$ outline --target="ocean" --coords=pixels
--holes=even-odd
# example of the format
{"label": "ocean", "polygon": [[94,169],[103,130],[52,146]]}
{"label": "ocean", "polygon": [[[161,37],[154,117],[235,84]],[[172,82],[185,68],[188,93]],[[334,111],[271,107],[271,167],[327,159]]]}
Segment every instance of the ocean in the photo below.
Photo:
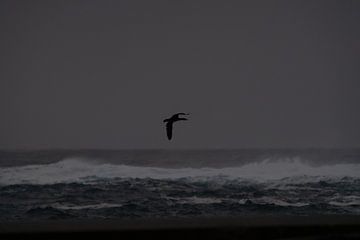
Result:
{"label": "ocean", "polygon": [[255,215],[285,215],[298,216],[321,215],[360,215],[360,149],[312,149],[292,150],[270,149],[244,149],[242,150],[58,150],[36,151],[0,151],[0,222],[58,220],[136,219],[143,218],[160,218],[219,217]]}

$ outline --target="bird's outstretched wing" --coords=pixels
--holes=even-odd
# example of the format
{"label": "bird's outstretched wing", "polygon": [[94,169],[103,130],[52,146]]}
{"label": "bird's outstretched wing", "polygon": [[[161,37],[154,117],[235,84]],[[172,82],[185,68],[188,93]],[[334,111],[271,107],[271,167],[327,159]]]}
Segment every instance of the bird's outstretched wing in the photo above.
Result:
{"label": "bird's outstretched wing", "polygon": [[181,115],[189,115],[189,114],[181,112],[179,113],[177,113],[172,116],[172,118],[176,118],[180,116]]}
{"label": "bird's outstretched wing", "polygon": [[172,135],[173,123],[171,122],[167,122],[166,127],[167,136],[170,141],[172,137]]}

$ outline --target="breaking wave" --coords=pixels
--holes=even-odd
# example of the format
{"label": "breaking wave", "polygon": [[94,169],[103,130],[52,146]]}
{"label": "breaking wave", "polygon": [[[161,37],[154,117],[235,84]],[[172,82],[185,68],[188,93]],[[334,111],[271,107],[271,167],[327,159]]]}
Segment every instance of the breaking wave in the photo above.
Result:
{"label": "breaking wave", "polygon": [[55,163],[43,165],[30,165],[15,167],[0,168],[0,185],[33,184],[79,183],[88,184],[102,180],[138,178],[142,179],[146,178],[157,179],[186,179],[190,181],[213,180],[225,180],[264,181],[279,180],[300,182],[308,182],[326,180],[338,180],[344,178],[360,178],[360,164],[352,163],[337,164],[317,166],[312,166],[298,158],[292,159],[284,159],[275,161],[265,160],[261,162],[255,162],[236,167],[216,168],[173,168],[145,167],[125,165],[119,165],[106,163],[96,162],[89,159],[73,158],[69,158]]}

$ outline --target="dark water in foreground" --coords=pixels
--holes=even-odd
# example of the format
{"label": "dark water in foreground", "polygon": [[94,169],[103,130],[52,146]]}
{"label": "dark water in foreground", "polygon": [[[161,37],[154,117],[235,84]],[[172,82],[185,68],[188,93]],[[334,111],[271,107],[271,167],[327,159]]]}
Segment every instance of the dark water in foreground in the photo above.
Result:
{"label": "dark water in foreground", "polygon": [[327,214],[360,215],[360,150],[194,150],[188,151],[170,150],[97,151],[93,150],[71,151],[57,151],[15,152],[0,152],[0,222],[58,219],[111,219],[157,217],[227,216],[263,214],[261,215],[302,215]]}

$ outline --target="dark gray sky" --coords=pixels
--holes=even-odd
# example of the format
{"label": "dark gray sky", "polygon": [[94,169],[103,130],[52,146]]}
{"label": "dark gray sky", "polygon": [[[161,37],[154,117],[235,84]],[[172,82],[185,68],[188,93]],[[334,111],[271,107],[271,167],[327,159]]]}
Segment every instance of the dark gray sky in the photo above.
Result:
{"label": "dark gray sky", "polygon": [[[133,1],[48,1],[2,0],[0,4],[0,108],[0,148],[175,148],[318,147],[360,147],[360,1],[236,1]],[[191,112],[191,121],[176,124],[173,142],[167,141],[162,120],[176,111]]]}

